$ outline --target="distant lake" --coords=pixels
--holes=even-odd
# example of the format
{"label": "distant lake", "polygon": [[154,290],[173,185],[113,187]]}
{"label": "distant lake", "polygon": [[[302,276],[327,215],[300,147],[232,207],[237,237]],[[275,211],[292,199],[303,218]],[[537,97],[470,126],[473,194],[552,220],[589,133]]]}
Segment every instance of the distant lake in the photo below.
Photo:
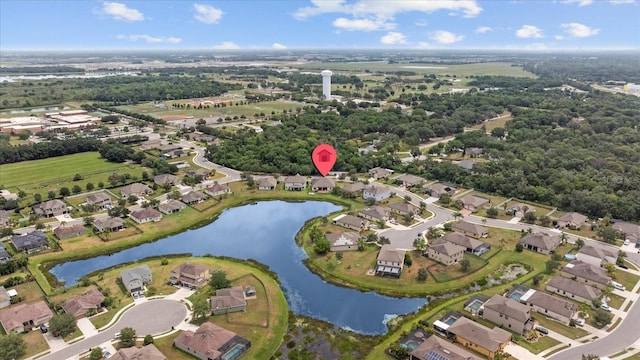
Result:
{"label": "distant lake", "polygon": [[254,259],[268,266],[277,273],[291,311],[327,321],[341,328],[348,328],[360,333],[373,334],[385,333],[387,329],[383,321],[394,315],[400,315],[415,311],[427,301],[423,298],[394,298],[380,295],[373,292],[362,292],[329,284],[308,270],[302,262],[307,256],[295,242],[294,237],[306,220],[318,216],[323,216],[341,209],[332,203],[312,201],[302,202],[266,201],[224,211],[217,220],[201,228],[184,232],[152,243],[148,243],[113,254],[61,264],[52,268],[51,272],[68,286],[74,285],[80,278],[92,272],[119,264],[139,260],[150,256],[177,253],[191,253],[195,256],[210,254],[217,256],[228,256],[243,259]]}

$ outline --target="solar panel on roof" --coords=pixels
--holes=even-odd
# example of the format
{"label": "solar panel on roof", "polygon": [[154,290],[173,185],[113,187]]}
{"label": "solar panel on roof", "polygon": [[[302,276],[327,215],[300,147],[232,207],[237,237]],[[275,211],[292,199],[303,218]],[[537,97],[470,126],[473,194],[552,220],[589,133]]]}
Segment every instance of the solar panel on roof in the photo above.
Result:
{"label": "solar panel on roof", "polygon": [[424,355],[424,359],[427,360],[449,360],[448,358],[444,356],[433,351],[430,351]]}

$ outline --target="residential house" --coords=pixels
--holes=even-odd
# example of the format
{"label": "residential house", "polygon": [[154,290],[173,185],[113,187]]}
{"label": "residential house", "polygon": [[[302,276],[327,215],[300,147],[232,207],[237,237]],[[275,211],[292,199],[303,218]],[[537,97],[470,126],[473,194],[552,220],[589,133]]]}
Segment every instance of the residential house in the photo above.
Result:
{"label": "residential house", "polygon": [[512,205],[506,210],[506,214],[508,215],[520,217],[522,218],[527,213],[532,213],[536,211],[536,207],[528,205],[521,203],[516,203]]}
{"label": "residential house", "polygon": [[567,301],[546,293],[542,291],[538,291],[533,289],[528,289],[520,298],[520,302],[530,307],[537,312],[567,325],[576,316],[578,309],[577,304]]}
{"label": "residential house", "polygon": [[4,286],[0,286],[0,309],[3,308],[7,307],[11,305],[11,297],[7,291]]}
{"label": "residential house", "polygon": [[606,289],[612,279],[608,276],[607,271],[601,268],[590,264],[575,260],[561,268],[560,275],[597,288],[602,289]]}
{"label": "residential house", "polygon": [[98,219],[94,220],[92,224],[95,230],[99,232],[106,232],[104,231],[115,232],[121,230],[125,228],[125,224],[123,219],[118,217],[111,217],[103,219]]}
{"label": "residential house", "polygon": [[445,340],[437,336],[431,335],[414,349],[411,351],[409,360],[424,360],[428,359],[449,360],[479,360],[482,358],[464,349]]}
{"label": "residential house", "polygon": [[164,159],[168,159],[177,158],[185,155],[187,153],[182,149],[174,149],[176,150],[172,150],[162,153],[161,156]]}
{"label": "residential house", "polygon": [[13,235],[11,239],[12,243],[18,251],[23,251],[28,254],[35,253],[49,248],[49,243],[47,235],[43,231],[37,230],[30,233],[22,235]]}
{"label": "residential house", "polygon": [[241,337],[234,333],[210,322],[204,322],[196,331],[186,330],[179,334],[174,341],[174,345],[178,348],[203,360],[226,360],[237,359],[252,346],[250,341]]}
{"label": "residential house", "polygon": [[66,205],[63,201],[56,199],[46,201],[35,205],[31,208],[36,215],[47,218],[53,217],[59,215],[67,214],[68,210]]}
{"label": "residential house", "polygon": [[394,182],[406,187],[410,187],[413,186],[418,185],[425,181],[425,179],[421,177],[409,174],[404,174],[400,176],[399,176],[394,179]]}
{"label": "residential house", "polygon": [[341,214],[333,219],[333,223],[340,226],[357,231],[362,231],[368,229],[369,225],[369,221],[351,215]]}
{"label": "residential house", "polygon": [[451,184],[445,183],[436,182],[425,186],[423,189],[425,193],[430,195],[430,196],[439,198],[445,194],[450,196],[454,195],[457,190],[456,186]]}
{"label": "residential house", "polygon": [[476,162],[469,160],[463,160],[459,162],[458,161],[457,165],[465,170],[470,172],[473,171],[473,168],[476,164]]}
{"label": "residential house", "polygon": [[457,200],[463,207],[463,208],[472,212],[476,212],[480,209],[485,207],[490,204],[490,199],[488,198],[476,195],[466,195],[461,199]]}
{"label": "residential house", "polygon": [[258,190],[262,190],[267,191],[275,190],[277,186],[277,180],[275,177],[271,176],[265,176],[255,180],[257,184],[258,188]]}
{"label": "residential house", "polygon": [[335,184],[334,180],[329,178],[323,177],[316,177],[318,178],[313,178],[310,185],[311,187],[311,191],[316,192],[330,192],[335,188]]}
{"label": "residential house", "polygon": [[128,185],[124,186],[119,190],[123,198],[127,198],[132,195],[133,195],[139,198],[144,197],[153,193],[153,190],[148,186],[144,184],[140,183],[135,183]]}
{"label": "residential house", "polygon": [[369,176],[375,179],[386,178],[392,174],[394,173],[394,171],[389,169],[377,167],[376,167],[369,170]]}
{"label": "residential house", "polygon": [[616,221],[612,226],[613,230],[617,231],[620,234],[627,240],[631,242],[636,243],[640,242],[640,225],[628,222]]}
{"label": "residential house", "polygon": [[242,286],[235,286],[235,287],[216,290],[216,295],[209,298],[212,313],[216,315],[229,313],[242,311],[246,311],[246,306],[247,304]]}
{"label": "residential house", "polygon": [[529,330],[533,328],[533,321],[531,318],[529,307],[510,298],[508,298],[498,295],[493,295],[483,306],[483,318],[484,318],[502,327],[510,330],[521,335],[523,335]]}
{"label": "residential house", "polygon": [[121,348],[114,354],[108,359],[112,360],[167,360],[167,358],[157,347],[153,344],[149,344],[140,348],[134,347],[125,348]]}
{"label": "residential house", "polygon": [[70,226],[60,226],[53,230],[55,236],[60,240],[78,236],[86,232],[86,228],[81,224],[75,224]]}
{"label": "residential house", "polygon": [[392,211],[401,215],[406,215],[408,214],[413,216],[419,213],[420,209],[416,206],[410,203],[406,202],[396,202],[388,205],[388,206]]}
{"label": "residential house", "polygon": [[158,205],[158,209],[163,213],[166,214],[170,214],[178,212],[186,208],[186,204],[178,200],[172,199]]}
{"label": "residential house", "polygon": [[451,228],[453,231],[461,233],[465,235],[477,239],[489,236],[488,235],[488,228],[483,226],[471,223],[464,221],[459,221],[451,224]]}
{"label": "residential house", "polygon": [[174,186],[180,184],[181,182],[180,178],[174,175],[170,174],[163,174],[155,176],[154,176],[153,180],[155,184],[162,187],[167,186]]}
{"label": "residential house", "polygon": [[539,233],[528,233],[519,240],[519,243],[523,245],[527,249],[536,252],[544,254],[549,254],[556,248],[560,245],[561,241],[560,237],[556,236],[550,236],[545,234]]}
{"label": "residential house", "polygon": [[379,206],[374,206],[361,210],[358,214],[358,216],[368,220],[376,222],[381,220],[385,221],[389,219],[390,214],[390,210],[388,208]]}
{"label": "residential house", "polygon": [[206,200],[207,196],[199,192],[195,191],[189,191],[189,192],[183,195],[182,195],[181,199],[183,203],[191,205],[194,204],[200,203]]}
{"label": "residential house", "polygon": [[354,193],[362,192],[366,187],[367,186],[363,183],[359,182],[355,182],[345,186],[341,188],[342,191],[347,193],[351,193],[356,194]]}
{"label": "residential house", "polygon": [[295,176],[291,176],[285,177],[284,182],[285,183],[284,188],[285,190],[294,191],[303,191],[306,187],[306,177],[296,174]]}
{"label": "residential house", "polygon": [[332,233],[326,234],[326,239],[330,242],[331,246],[330,251],[334,252],[339,251],[351,251],[358,250],[358,241],[361,237],[359,233],[353,232],[342,232],[340,233]]}
{"label": "residential house", "polygon": [[148,222],[159,222],[162,218],[162,213],[156,209],[150,208],[143,208],[139,210],[133,211],[129,214],[130,218],[134,220],[136,223],[140,224]]}
{"label": "residential house", "polygon": [[192,178],[199,177],[200,177],[204,180],[208,179],[211,175],[211,171],[206,169],[200,168],[196,168],[198,169],[192,169],[185,171],[185,175]]}
{"label": "residential house", "polygon": [[384,186],[369,186],[363,190],[363,197],[365,200],[371,198],[378,202],[391,197],[391,188]]}
{"label": "residential house", "polygon": [[427,251],[428,257],[447,266],[455,264],[462,260],[465,249],[464,247],[447,241],[441,238],[430,243]]}
{"label": "residential house", "polygon": [[[497,327],[491,329],[465,317],[460,317],[449,327],[447,331],[455,336],[455,341],[465,347],[473,350],[491,359],[495,358],[498,353],[504,352],[505,347],[510,343],[512,336],[509,332]],[[462,360],[467,360],[463,358]]]}
{"label": "residential house", "polygon": [[616,252],[601,248],[599,248],[589,245],[584,245],[576,255],[576,259],[583,262],[599,267],[607,263],[615,264],[618,256]]}
{"label": "residential house", "polygon": [[92,206],[96,209],[109,209],[113,207],[112,199],[108,195],[103,192],[99,192],[86,196],[86,204]]}
{"label": "residential house", "polygon": [[451,232],[453,233],[448,233],[441,237],[441,239],[454,244],[464,247],[466,252],[479,256],[490,250],[491,246],[488,244],[476,239],[467,236],[461,233],[455,232]]}
{"label": "residential house", "polygon": [[9,225],[9,223],[10,215],[8,211],[4,210],[0,210],[0,227],[5,227]]}
{"label": "residential house", "polygon": [[193,289],[199,288],[207,284],[208,281],[211,277],[211,273],[210,269],[203,265],[197,264],[190,262],[185,262],[175,269],[171,271],[170,278],[170,283],[176,285],[187,287]]}
{"label": "residential house", "polygon": [[205,193],[212,197],[223,195],[230,194],[233,192],[231,190],[227,185],[223,184],[217,184],[217,183],[205,189]]}
{"label": "residential house", "polygon": [[586,223],[587,217],[581,214],[574,212],[569,212],[564,214],[564,215],[557,219],[557,225],[561,228],[567,227],[571,229],[579,229]]}
{"label": "residential house", "polygon": [[577,301],[586,303],[590,305],[601,296],[602,292],[600,289],[562,276],[556,276],[547,282],[546,290],[563,296]]}
{"label": "residential house", "polygon": [[145,285],[151,283],[152,279],[152,274],[151,270],[148,265],[143,265],[136,267],[132,268],[121,271],[120,276],[122,282],[125,287],[129,292],[142,291]]}
{"label": "residential house", "polygon": [[481,156],[484,152],[483,148],[473,147],[471,148],[469,148],[466,152],[469,156],[473,157],[477,157]]}
{"label": "residential house", "polygon": [[397,249],[385,243],[381,248],[377,257],[376,276],[386,276],[399,278],[402,272],[404,264],[405,252],[404,250]]}
{"label": "residential house", "polygon": [[6,249],[4,243],[0,242],[0,263],[4,263],[12,258],[11,256]]}
{"label": "residential house", "polygon": [[105,299],[105,297],[98,289],[92,289],[79,296],[71,299],[67,301],[62,304],[62,308],[65,312],[65,313],[74,315],[77,318],[81,318],[86,316],[88,312],[96,311],[102,307]]}
{"label": "residential house", "polygon": [[52,318],[53,314],[46,303],[43,301],[38,301],[38,302],[26,304],[21,304],[1,310],[0,311],[0,322],[6,333],[13,331],[20,333],[24,332],[27,329],[47,323]]}

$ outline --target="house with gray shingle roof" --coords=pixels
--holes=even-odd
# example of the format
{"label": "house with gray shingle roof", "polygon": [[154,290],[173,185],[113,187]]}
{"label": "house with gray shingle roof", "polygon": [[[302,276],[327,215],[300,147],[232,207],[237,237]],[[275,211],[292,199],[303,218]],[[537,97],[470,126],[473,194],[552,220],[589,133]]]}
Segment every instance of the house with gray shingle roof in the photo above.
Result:
{"label": "house with gray shingle roof", "polygon": [[363,197],[365,200],[371,198],[375,200],[376,202],[381,201],[390,197],[391,197],[391,189],[386,186],[369,186],[363,190]]}
{"label": "house with gray shingle roof", "polygon": [[15,247],[19,251],[23,251],[29,254],[41,251],[49,248],[49,244],[47,235],[43,231],[37,230],[30,233],[22,235],[12,235],[11,241]]}
{"label": "house with gray shingle roof", "polygon": [[428,257],[447,266],[450,265],[456,264],[462,260],[465,248],[459,245],[447,241],[444,239],[440,238],[431,242],[428,247],[427,251]]}
{"label": "house with gray shingle roof", "polygon": [[367,186],[363,183],[359,182],[355,182],[345,186],[340,189],[344,192],[351,193],[355,193],[363,191],[366,187]]}
{"label": "house with gray shingle roof", "polygon": [[258,186],[259,191],[260,190],[264,190],[268,191],[271,190],[275,190],[277,185],[277,180],[275,177],[271,176],[265,176],[259,178],[255,180]]}
{"label": "house with gray shingle roof", "polygon": [[203,191],[208,195],[213,197],[232,193],[231,189],[226,185],[224,184],[217,184],[217,183],[207,188]]}
{"label": "house with gray shingle roof", "polygon": [[458,232],[470,237],[478,239],[484,237],[488,236],[488,228],[477,224],[471,223],[464,221],[459,221],[451,224],[451,229],[456,232]]}
{"label": "house with gray shingle roof", "polygon": [[331,246],[330,251],[334,252],[339,251],[353,251],[358,250],[358,241],[361,237],[359,233],[353,232],[341,232],[339,233],[332,233],[326,234],[326,239],[330,242]]}
{"label": "house with gray shingle roof", "polygon": [[106,231],[113,232],[121,230],[125,228],[125,223],[123,219],[118,217],[110,217],[103,219],[98,219],[94,220],[92,224],[95,230],[102,232]]}
{"label": "house with gray shingle roof", "polygon": [[390,215],[390,209],[380,206],[374,206],[361,210],[357,215],[365,219],[373,221],[388,220]]}
{"label": "house with gray shingle roof", "polygon": [[313,178],[310,185],[311,187],[311,191],[316,192],[330,192],[335,188],[335,184],[334,180],[329,178],[323,177],[319,177],[317,178]]}
{"label": "house with gray shingle roof", "polygon": [[333,223],[337,225],[357,231],[362,231],[368,229],[369,223],[367,220],[356,217],[355,216],[342,214],[343,215],[339,215],[333,219]]}
{"label": "house with gray shingle roof", "polygon": [[476,239],[472,238],[460,233],[456,232],[451,232],[453,233],[448,233],[440,238],[451,243],[456,244],[465,248],[465,251],[473,254],[479,256],[490,250],[491,246],[488,244]]}
{"label": "house with gray shingle roof", "polygon": [[455,341],[465,347],[470,348],[492,359],[497,354],[504,351],[505,348],[511,340],[512,336],[509,332],[497,327],[491,329],[483,325],[464,317],[460,317],[446,330],[455,335]]}
{"label": "house with gray shingle roof", "polygon": [[546,290],[560,295],[574,300],[592,305],[593,301],[601,297],[602,291],[597,288],[575,280],[561,276],[556,276],[547,282]]}
{"label": "house with gray shingle roof", "polygon": [[571,229],[580,229],[586,223],[587,217],[581,214],[574,212],[569,212],[557,219],[557,225],[561,228],[567,227]]}
{"label": "house with gray shingle roof", "polygon": [[401,184],[403,186],[410,187],[416,185],[418,185],[425,181],[425,179],[421,177],[410,174],[403,174],[393,179],[395,183]]}
{"label": "house with gray shingle roof", "polygon": [[32,207],[33,212],[37,215],[48,218],[69,213],[66,204],[62,201],[57,199],[53,199],[37,204]]}
{"label": "house with gray shingle roof", "polygon": [[189,192],[183,195],[182,195],[181,199],[183,203],[191,205],[192,204],[200,203],[206,200],[207,196],[199,192],[195,191],[189,191]]}
{"label": "house with gray shingle roof", "polygon": [[377,257],[376,266],[376,276],[394,277],[399,278],[402,272],[404,264],[405,252],[404,250],[397,249],[390,245],[387,244],[382,246]]}
{"label": "house with gray shingle roof", "polygon": [[70,226],[60,226],[53,230],[55,236],[59,239],[65,239],[73,237],[78,236],[86,232],[86,228],[81,224],[75,224]]}
{"label": "house with gray shingle roof", "polygon": [[531,318],[529,307],[510,298],[508,298],[498,295],[493,295],[483,306],[484,309],[482,317],[504,328],[512,331],[521,335],[524,335],[529,330],[533,328],[534,321]]}
{"label": "house with gray shingle roof", "polygon": [[577,260],[574,260],[560,269],[560,275],[600,289],[606,289],[612,279],[608,275],[606,270]]}
{"label": "house with gray shingle roof", "polygon": [[296,174],[295,176],[291,176],[285,177],[284,182],[284,188],[285,190],[294,191],[303,191],[306,187],[306,181],[307,181],[306,177],[299,175],[301,174]]}
{"label": "house with gray shingle roof", "polygon": [[141,224],[148,222],[159,222],[162,218],[162,213],[156,209],[150,208],[143,208],[139,210],[133,211],[129,214],[130,218],[134,220],[136,223]]}
{"label": "house with gray shingle roof", "polygon": [[166,202],[162,203],[158,205],[158,209],[163,213],[166,214],[170,214],[178,212],[186,208],[186,204],[178,200],[172,199],[171,199]]}
{"label": "house with gray shingle roof", "polygon": [[388,205],[388,206],[392,211],[401,215],[407,215],[405,214],[415,215],[419,213],[420,209],[416,206],[410,203],[406,202],[396,202]]}
{"label": "house with gray shingle roof", "polygon": [[559,246],[561,241],[560,237],[556,236],[550,236],[545,234],[539,233],[528,233],[519,240],[519,243],[523,245],[526,249],[544,254],[550,254],[553,250]]}
{"label": "house with gray shingle roof", "polygon": [[576,255],[576,259],[583,262],[599,267],[606,263],[615,264],[618,256],[616,252],[605,249],[592,246],[588,245],[584,245],[579,251]]}
{"label": "house with gray shingle roof", "polygon": [[142,291],[145,285],[151,283],[152,279],[152,274],[151,270],[148,265],[142,265],[137,267],[132,268],[121,271],[120,276],[122,282],[126,289],[130,292],[138,291]]}
{"label": "house with gray shingle roof", "polygon": [[467,195],[457,201],[463,206],[463,208],[473,212],[477,212],[480,209],[485,207],[490,204],[490,199],[488,198],[476,195]]}
{"label": "house with gray shingle roof", "polygon": [[86,204],[89,205],[94,206],[94,208],[99,209],[112,208],[113,204],[109,196],[103,192],[99,192],[86,196]]}
{"label": "house with gray shingle roof", "polygon": [[143,197],[147,195],[153,194],[153,190],[148,186],[144,184],[140,183],[135,183],[128,185],[124,186],[119,190],[123,198],[127,198],[131,195],[138,197]]}

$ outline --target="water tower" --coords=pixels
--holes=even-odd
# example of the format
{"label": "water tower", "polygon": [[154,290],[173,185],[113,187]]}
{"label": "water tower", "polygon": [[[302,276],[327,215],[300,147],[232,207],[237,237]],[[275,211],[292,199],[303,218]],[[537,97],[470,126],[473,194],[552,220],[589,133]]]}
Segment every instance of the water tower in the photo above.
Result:
{"label": "water tower", "polygon": [[331,80],[332,72],[329,70],[325,70],[321,72],[322,80],[322,92],[325,99],[326,100],[331,100]]}

